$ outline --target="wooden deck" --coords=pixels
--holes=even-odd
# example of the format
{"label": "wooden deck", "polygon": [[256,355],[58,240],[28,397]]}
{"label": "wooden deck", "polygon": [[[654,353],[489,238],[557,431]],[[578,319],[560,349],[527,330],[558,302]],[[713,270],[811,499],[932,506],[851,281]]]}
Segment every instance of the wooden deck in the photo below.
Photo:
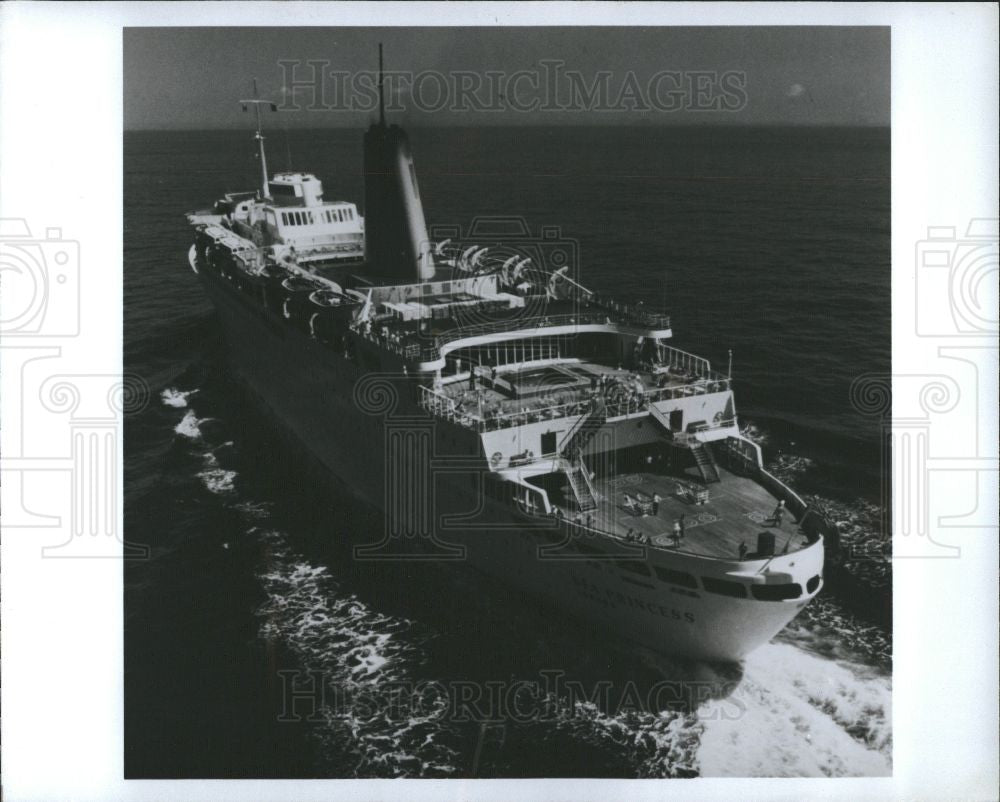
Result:
{"label": "wooden deck", "polygon": [[[807,539],[787,509],[779,526],[771,518],[778,500],[751,479],[735,475],[719,467],[721,482],[706,485],[695,477],[694,468],[682,476],[641,472],[624,474],[607,479],[595,478],[594,484],[599,496],[598,509],[590,513],[592,527],[623,535],[631,528],[637,536],[640,532],[658,545],[693,554],[725,558],[739,558],[740,543],[745,543],[751,559],[756,551],[758,533],[771,531],[775,536],[775,551],[780,554],[788,543],[788,551],[792,552],[807,545]],[[639,494],[648,499],[657,492],[662,500],[657,515],[630,512],[623,504],[626,492],[635,499]],[[709,500],[704,504],[698,504],[680,492],[685,485],[693,490],[708,488]],[[684,538],[677,544],[673,537],[673,522],[684,516]],[[556,500],[563,508],[573,510],[575,505],[566,498]],[[570,514],[586,525],[588,515]]]}

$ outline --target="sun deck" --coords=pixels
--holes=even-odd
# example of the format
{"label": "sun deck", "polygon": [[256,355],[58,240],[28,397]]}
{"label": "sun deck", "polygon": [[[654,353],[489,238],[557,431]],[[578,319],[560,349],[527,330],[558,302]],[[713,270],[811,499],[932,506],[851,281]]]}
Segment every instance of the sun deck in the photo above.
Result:
{"label": "sun deck", "polygon": [[[775,553],[793,552],[807,545],[809,541],[791,514],[786,510],[779,525],[772,518],[778,499],[750,478],[739,476],[719,467],[720,482],[705,484],[698,479],[693,468],[681,475],[638,472],[621,474],[607,479],[595,478],[594,485],[598,495],[598,508],[588,513],[570,513],[570,517],[584,525],[620,536],[626,536],[631,528],[634,535],[648,537],[654,545],[696,555],[722,558],[740,558],[740,543],[746,544],[748,558],[754,557],[760,532],[773,533],[775,540]],[[567,487],[565,493],[553,495],[552,500],[564,510],[575,509],[571,493]],[[678,542],[673,537],[673,523],[684,517],[684,538]],[[641,503],[647,513],[625,507],[625,494]],[[698,490],[708,490],[708,499],[703,505],[695,502]],[[651,501],[654,494],[660,495],[658,514],[652,514]]]}
{"label": "sun deck", "polygon": [[457,378],[445,383],[436,390],[424,388],[423,406],[441,415],[479,430],[521,425],[541,420],[585,413],[598,397],[604,403],[608,417],[637,413],[649,402],[728,389],[728,378],[704,368],[672,365],[650,365],[638,370],[629,370],[588,362],[566,360],[544,365],[534,364],[498,370],[486,368],[467,369]]}

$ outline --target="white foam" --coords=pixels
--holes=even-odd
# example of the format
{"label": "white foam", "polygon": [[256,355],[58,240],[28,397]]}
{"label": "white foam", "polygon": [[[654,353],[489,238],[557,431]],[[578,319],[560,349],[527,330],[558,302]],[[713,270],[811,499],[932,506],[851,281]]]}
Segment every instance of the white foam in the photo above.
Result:
{"label": "white foam", "polygon": [[741,429],[740,434],[747,439],[752,441],[761,447],[765,447],[770,441],[770,435],[765,431],[755,424],[746,420]]}
{"label": "white foam", "polygon": [[207,419],[198,420],[193,410],[188,410],[180,422],[174,428],[175,433],[189,439],[196,440],[201,438],[202,434],[199,425]]}
{"label": "white foam", "polygon": [[267,502],[242,501],[234,505],[234,508],[251,520],[265,520],[270,514],[271,504]]}
{"label": "white foam", "polygon": [[218,468],[209,468],[198,473],[198,477],[209,491],[216,494],[223,495],[234,492],[234,483],[237,476],[237,472]]}
{"label": "white foam", "polygon": [[259,576],[268,598],[259,610],[262,637],[283,641],[305,671],[317,674],[338,691],[336,703],[315,711],[322,720],[313,733],[325,748],[320,753],[345,758],[359,775],[386,777],[411,776],[439,776],[454,773],[455,751],[441,741],[455,739],[442,717],[448,699],[433,699],[422,709],[400,715],[389,710],[393,698],[378,692],[394,683],[412,683],[407,668],[424,661],[412,638],[411,622],[375,612],[354,595],[344,591],[324,566],[312,564],[289,548],[285,536],[277,531],[252,528],[248,531],[266,542],[269,558],[266,571]]}
{"label": "white foam", "polygon": [[176,408],[184,408],[188,406],[187,399],[190,395],[197,393],[197,389],[186,391],[182,391],[175,388],[167,388],[161,392],[161,400],[164,405]]}
{"label": "white foam", "polygon": [[[711,703],[701,716],[704,726],[697,755],[700,775],[713,777],[834,776],[886,776],[891,774],[891,691],[889,679],[865,668],[812,655],[787,644],[768,644],[749,656],[743,680],[726,703],[727,715],[711,715]],[[733,716],[734,705],[740,712]]]}

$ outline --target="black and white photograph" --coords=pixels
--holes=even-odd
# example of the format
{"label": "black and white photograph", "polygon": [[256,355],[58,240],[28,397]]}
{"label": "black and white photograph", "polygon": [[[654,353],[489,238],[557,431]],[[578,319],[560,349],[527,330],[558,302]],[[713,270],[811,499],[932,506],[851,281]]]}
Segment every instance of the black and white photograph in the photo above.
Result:
{"label": "black and white photograph", "polygon": [[[803,4],[801,22],[778,4],[745,4],[761,17],[712,5],[552,4],[553,16],[495,16],[502,4],[398,4],[226,4],[109,6],[101,92],[73,99],[62,133],[8,127],[13,101],[32,109],[59,70],[38,57],[36,82],[10,81],[0,123],[5,188],[0,243],[3,311],[4,775],[10,799],[113,799],[652,798],[771,798],[788,793],[835,797],[996,799],[996,369],[998,245],[995,175],[997,8],[966,3],[955,13],[982,25],[951,77],[966,92],[934,113],[959,142],[941,179],[926,153],[952,140],[928,128],[907,60],[925,51],[927,25],[907,34],[885,8]],[[98,684],[42,693],[78,696],[105,768],[83,768],[79,786],[46,775],[38,713],[24,706],[21,677],[46,686],[94,659]],[[12,588],[22,615],[49,582],[67,588],[77,601],[10,628]],[[59,217],[5,190],[26,184],[73,201],[82,217]],[[105,641],[83,615],[91,591],[106,600]],[[82,148],[92,123],[117,132],[99,156]],[[40,14],[54,52],[74,36]],[[943,740],[967,762],[928,763]],[[1,19],[13,31],[31,20],[16,3]],[[19,44],[6,49],[3,71],[33,56]],[[86,241],[105,213],[102,245]],[[11,654],[29,664],[8,681]],[[36,565],[13,579],[12,560]],[[941,771],[939,786],[913,778]]]}
{"label": "black and white photograph", "polygon": [[[155,402],[126,422],[125,537],[139,531],[159,554],[125,564],[126,776],[532,777],[859,776],[891,773],[891,573],[883,523],[879,421],[867,407],[890,368],[889,29],[307,29],[125,29],[125,369],[148,382]],[[225,749],[204,748],[205,725]]]}

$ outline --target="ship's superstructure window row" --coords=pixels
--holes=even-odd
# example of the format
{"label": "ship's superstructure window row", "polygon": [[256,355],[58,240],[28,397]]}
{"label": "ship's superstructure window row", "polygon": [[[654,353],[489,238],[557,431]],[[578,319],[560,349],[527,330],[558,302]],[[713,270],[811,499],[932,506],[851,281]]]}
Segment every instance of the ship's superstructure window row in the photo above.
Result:
{"label": "ship's superstructure window row", "polygon": [[341,208],[339,209],[327,209],[322,211],[322,219],[317,219],[317,215],[311,211],[294,211],[281,213],[282,225],[289,226],[312,225],[323,222],[330,223],[339,223],[353,221],[355,217],[354,210],[349,208]]}

